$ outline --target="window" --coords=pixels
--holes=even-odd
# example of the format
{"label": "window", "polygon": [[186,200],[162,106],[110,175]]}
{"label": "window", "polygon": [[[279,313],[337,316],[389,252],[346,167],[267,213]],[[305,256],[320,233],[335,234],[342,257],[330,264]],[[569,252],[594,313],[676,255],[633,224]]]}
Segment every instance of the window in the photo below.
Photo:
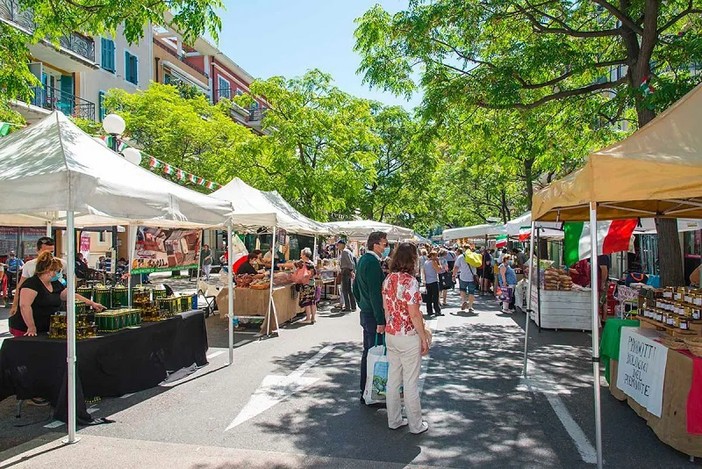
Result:
{"label": "window", "polygon": [[115,62],[115,46],[113,40],[105,38],[101,38],[101,67],[106,70],[113,73],[116,71]]}
{"label": "window", "polygon": [[99,234],[99,242],[102,243],[106,242],[106,231],[100,231]]}
{"label": "window", "polygon": [[104,101],[105,94],[103,91],[99,91],[98,96],[98,114],[99,122],[102,122],[106,114],[105,106]]}
{"label": "window", "polygon": [[241,89],[237,88],[236,91],[236,95],[239,96],[243,95],[243,91]]}
{"label": "window", "polygon": [[136,85],[138,84],[138,57],[132,54],[125,50],[125,80]]}
{"label": "window", "polygon": [[231,93],[230,82],[222,77],[218,75],[218,98],[226,98],[231,99]]}

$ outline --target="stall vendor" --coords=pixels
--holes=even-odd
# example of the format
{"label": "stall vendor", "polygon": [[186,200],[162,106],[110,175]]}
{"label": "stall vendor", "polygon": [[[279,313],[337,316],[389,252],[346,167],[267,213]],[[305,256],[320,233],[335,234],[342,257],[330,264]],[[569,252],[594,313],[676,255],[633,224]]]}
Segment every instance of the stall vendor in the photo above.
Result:
{"label": "stall vendor", "polygon": [[582,287],[588,287],[591,282],[590,268],[589,259],[583,259],[574,264],[569,270],[569,273],[574,284],[576,284]]}
{"label": "stall vendor", "polygon": [[261,250],[253,250],[248,256],[247,261],[242,263],[237,270],[236,274],[240,275],[243,274],[254,274],[254,275],[258,273],[257,269],[258,265],[258,259],[261,253]]}
{"label": "stall vendor", "polygon": [[[67,295],[67,290],[59,280],[62,262],[53,256],[51,252],[43,251],[37,257],[34,275],[23,282],[18,294],[20,313],[9,317],[9,326],[10,332],[14,337],[25,336],[35,336],[39,333],[45,333],[49,331],[50,317],[60,309],[62,301],[66,301]],[[103,311],[104,306],[87,299],[77,294],[76,299],[83,302],[97,311]]]}

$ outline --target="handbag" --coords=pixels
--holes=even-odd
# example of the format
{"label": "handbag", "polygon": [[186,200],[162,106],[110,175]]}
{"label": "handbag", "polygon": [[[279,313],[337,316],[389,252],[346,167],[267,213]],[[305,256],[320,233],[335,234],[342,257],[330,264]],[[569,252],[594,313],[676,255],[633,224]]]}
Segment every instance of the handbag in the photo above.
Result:
{"label": "handbag", "polygon": [[455,283],[450,272],[444,272],[440,274],[439,273],[440,289],[443,290],[449,290],[454,288],[455,284]]}
{"label": "handbag", "polygon": [[292,275],[292,279],[293,283],[300,284],[305,284],[309,283],[309,278],[310,280],[311,275],[306,265],[303,264],[303,266],[297,269]]}
{"label": "handbag", "polygon": [[[376,334],[375,345],[368,350],[367,367],[367,376],[363,396],[364,401],[368,405],[379,403],[385,401],[389,362],[387,358],[387,347],[383,344],[378,346],[378,337]],[[382,341],[384,342],[384,336]]]}

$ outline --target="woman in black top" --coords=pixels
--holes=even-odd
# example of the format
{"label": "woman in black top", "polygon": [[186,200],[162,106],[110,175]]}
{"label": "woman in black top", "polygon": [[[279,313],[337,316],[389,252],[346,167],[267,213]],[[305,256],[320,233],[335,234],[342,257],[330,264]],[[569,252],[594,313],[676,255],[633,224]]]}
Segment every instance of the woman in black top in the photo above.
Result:
{"label": "woman in black top", "polygon": [[[61,302],[66,300],[67,291],[59,280],[62,264],[60,260],[53,257],[52,253],[46,251],[39,254],[34,275],[26,280],[21,286],[19,294],[19,302],[20,314],[15,314],[9,318],[10,332],[15,336],[35,336],[39,333],[45,333],[49,331],[50,316],[61,309]],[[105,307],[76,294],[76,299],[83,302],[100,312]]]}

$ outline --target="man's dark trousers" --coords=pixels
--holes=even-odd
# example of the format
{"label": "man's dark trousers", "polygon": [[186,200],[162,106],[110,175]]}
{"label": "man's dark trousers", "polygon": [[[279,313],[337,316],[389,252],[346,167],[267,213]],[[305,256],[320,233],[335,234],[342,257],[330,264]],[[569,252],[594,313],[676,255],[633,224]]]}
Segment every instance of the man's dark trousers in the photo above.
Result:
{"label": "man's dark trousers", "polygon": [[383,344],[383,335],[376,332],[377,328],[377,322],[372,313],[367,313],[362,311],[360,315],[360,320],[363,331],[363,351],[361,365],[361,380],[360,384],[361,396],[363,393],[365,388],[367,376],[367,358],[369,349],[377,344]]}
{"label": "man's dark trousers", "polygon": [[356,300],[353,294],[352,289],[352,269],[341,269],[341,290],[343,302],[343,309],[349,309],[352,311],[356,311]]}

